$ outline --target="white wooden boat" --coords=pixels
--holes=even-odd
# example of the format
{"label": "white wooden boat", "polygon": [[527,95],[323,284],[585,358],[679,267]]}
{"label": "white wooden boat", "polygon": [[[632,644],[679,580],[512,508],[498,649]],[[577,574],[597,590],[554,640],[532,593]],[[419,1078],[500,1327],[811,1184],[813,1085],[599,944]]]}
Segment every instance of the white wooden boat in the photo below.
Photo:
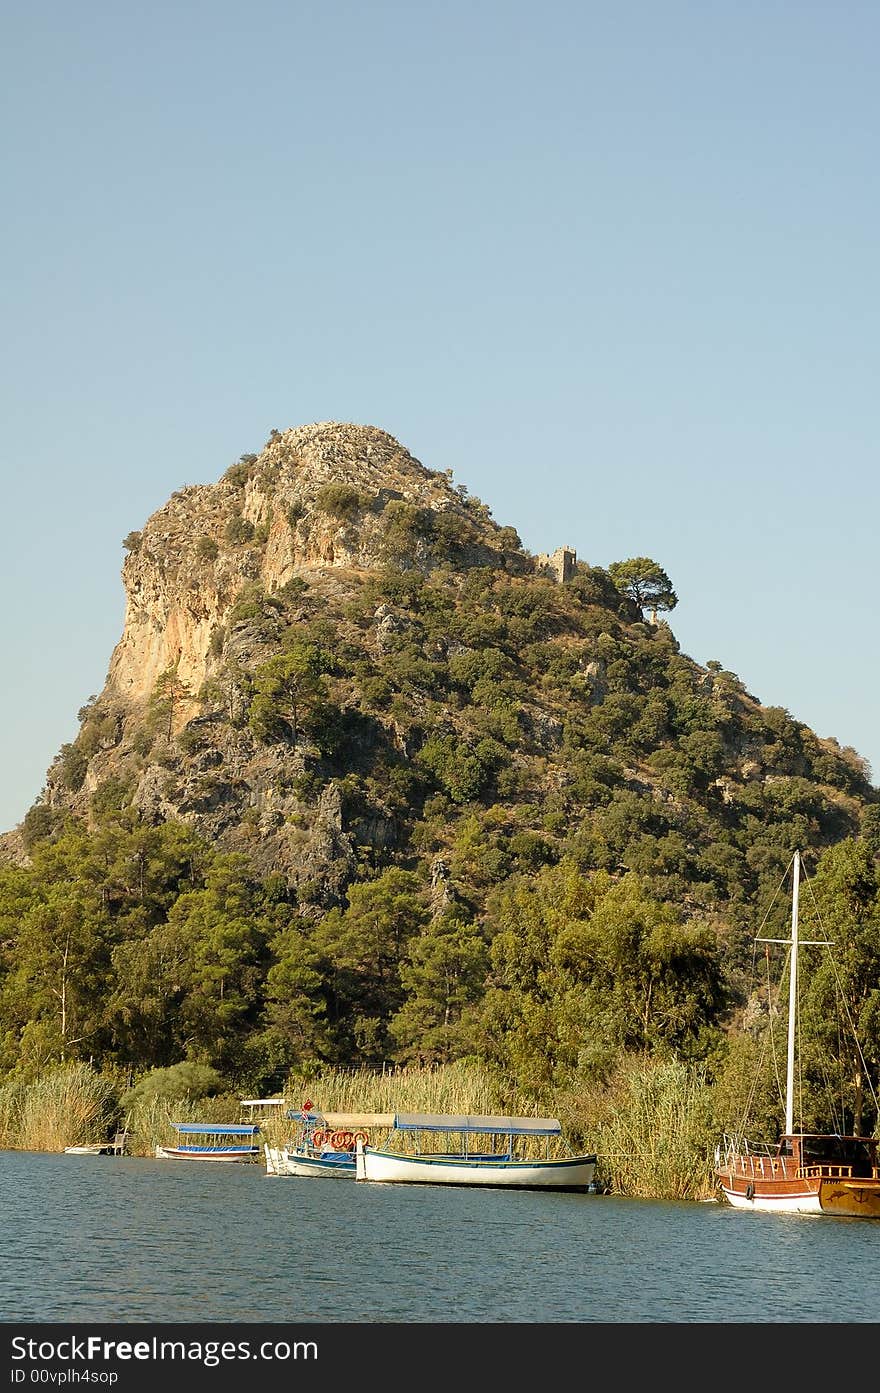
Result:
{"label": "white wooden boat", "polygon": [[[827,940],[801,940],[799,933],[800,854],[795,851],[792,866],[791,937],[786,940],[759,938],[757,942],[785,944],[790,947],[785,1124],[783,1133],[773,1145],[749,1142],[741,1136],[725,1137],[715,1152],[715,1178],[726,1201],[734,1208],[759,1212],[880,1218],[880,1161],[876,1137],[797,1131],[794,1126],[798,968],[798,949],[802,942],[829,947]],[[866,1067],[863,1076],[870,1078]]]}
{"label": "white wooden boat", "polygon": [[261,1151],[257,1139],[260,1129],[258,1124],[236,1124],[215,1122],[217,1123],[172,1123],[178,1134],[178,1146],[156,1145],[156,1158],[206,1162],[247,1162],[257,1160]]}
{"label": "white wooden boat", "polygon": [[[562,1127],[557,1119],[478,1115],[396,1114],[388,1141],[378,1150],[358,1142],[356,1150],[356,1180],[386,1183],[409,1183],[587,1191],[595,1180],[596,1154],[558,1154]],[[437,1134],[457,1139],[456,1150],[430,1150],[426,1138],[436,1141]],[[530,1155],[527,1143],[544,1137],[546,1154],[542,1156]],[[550,1142],[557,1138],[556,1154],[550,1155]],[[415,1138],[416,1150],[407,1149],[407,1144]]]}

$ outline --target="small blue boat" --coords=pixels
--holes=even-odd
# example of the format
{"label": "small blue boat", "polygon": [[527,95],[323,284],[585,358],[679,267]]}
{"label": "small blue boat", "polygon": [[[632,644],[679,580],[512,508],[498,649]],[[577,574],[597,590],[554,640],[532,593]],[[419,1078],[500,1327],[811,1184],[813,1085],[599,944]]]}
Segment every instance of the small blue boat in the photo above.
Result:
{"label": "small blue boat", "polygon": [[174,1146],[156,1145],[156,1158],[195,1161],[255,1161],[260,1156],[260,1146],[257,1139],[261,1128],[257,1124],[213,1123],[172,1123],[178,1135],[178,1144]]}

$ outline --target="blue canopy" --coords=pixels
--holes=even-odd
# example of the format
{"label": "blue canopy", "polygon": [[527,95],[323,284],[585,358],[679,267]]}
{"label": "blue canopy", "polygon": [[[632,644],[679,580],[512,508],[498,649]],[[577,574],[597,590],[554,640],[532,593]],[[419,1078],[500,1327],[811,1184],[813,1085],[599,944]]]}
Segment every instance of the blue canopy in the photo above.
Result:
{"label": "blue canopy", "polygon": [[398,1130],[520,1135],[561,1135],[561,1125],[557,1119],[483,1115],[398,1114],[394,1118],[394,1128]]}
{"label": "blue canopy", "polygon": [[173,1123],[174,1128],[181,1134],[219,1134],[239,1136],[254,1136],[261,1130],[257,1124],[198,1123]]}

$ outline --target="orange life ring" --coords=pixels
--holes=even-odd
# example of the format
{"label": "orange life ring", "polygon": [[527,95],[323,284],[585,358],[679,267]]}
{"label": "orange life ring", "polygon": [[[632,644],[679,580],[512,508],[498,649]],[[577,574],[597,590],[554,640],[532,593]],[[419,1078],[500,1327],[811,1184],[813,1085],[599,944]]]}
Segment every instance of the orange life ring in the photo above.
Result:
{"label": "orange life ring", "polygon": [[328,1132],[322,1129],[316,1129],[313,1133],[311,1139],[311,1144],[315,1147],[319,1148],[328,1140],[329,1134]]}
{"label": "orange life ring", "polygon": [[332,1144],[335,1149],[342,1150],[346,1149],[346,1142],[352,1134],[339,1130],[332,1134],[330,1139]]}
{"label": "orange life ring", "polygon": [[359,1130],[353,1134],[352,1142],[354,1146],[360,1140],[365,1147],[369,1144],[369,1137],[367,1131]]}

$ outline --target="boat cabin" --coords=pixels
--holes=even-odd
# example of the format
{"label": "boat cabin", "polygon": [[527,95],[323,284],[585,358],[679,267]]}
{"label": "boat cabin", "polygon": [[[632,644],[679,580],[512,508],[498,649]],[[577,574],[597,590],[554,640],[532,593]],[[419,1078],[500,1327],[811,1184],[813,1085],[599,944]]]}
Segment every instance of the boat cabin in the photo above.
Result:
{"label": "boat cabin", "polygon": [[286,1099],[282,1097],[271,1097],[273,1098],[241,1099],[240,1104],[243,1114],[247,1115],[250,1119],[280,1117],[286,1105]]}
{"label": "boat cabin", "polygon": [[778,1154],[780,1158],[793,1157],[802,1173],[832,1178],[880,1178],[878,1163],[878,1144],[875,1138],[835,1134],[796,1134],[781,1138]]}

